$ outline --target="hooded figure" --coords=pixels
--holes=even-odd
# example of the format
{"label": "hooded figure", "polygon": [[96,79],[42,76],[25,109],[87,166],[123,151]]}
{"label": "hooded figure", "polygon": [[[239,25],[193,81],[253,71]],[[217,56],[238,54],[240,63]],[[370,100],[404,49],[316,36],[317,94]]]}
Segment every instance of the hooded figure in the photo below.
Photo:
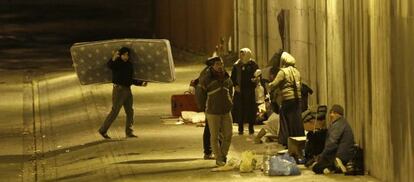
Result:
{"label": "hooded figure", "polygon": [[277,74],[276,77],[269,85],[270,90],[280,89],[280,94],[282,98],[282,105],[280,109],[280,122],[279,143],[287,147],[287,141],[288,137],[295,136],[304,136],[304,129],[303,125],[301,121],[301,80],[300,73],[295,67],[296,61],[293,56],[286,52],[283,52],[281,56],[281,68]]}
{"label": "hooded figure", "polygon": [[239,56],[240,59],[235,62],[232,69],[231,76],[235,90],[233,101],[234,106],[232,112],[233,120],[238,123],[239,126],[238,131],[241,136],[244,130],[243,123],[249,123],[249,134],[254,134],[254,128],[253,126],[256,119],[257,108],[256,104],[255,95],[255,89],[257,84],[255,78],[254,74],[258,68],[258,66],[252,58],[252,51],[248,48],[241,48]]}

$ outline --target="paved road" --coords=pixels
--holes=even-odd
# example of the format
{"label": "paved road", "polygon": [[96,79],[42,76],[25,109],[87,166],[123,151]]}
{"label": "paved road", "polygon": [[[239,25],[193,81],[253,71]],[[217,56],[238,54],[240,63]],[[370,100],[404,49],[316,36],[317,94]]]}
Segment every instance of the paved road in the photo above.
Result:
{"label": "paved road", "polygon": [[[369,176],[359,177],[348,177],[341,175],[318,176],[302,167],[302,175],[290,177],[266,177],[258,170],[253,173],[240,174],[238,171],[216,172],[209,171],[215,166],[214,160],[202,160],[202,134],[203,128],[192,125],[177,125],[162,121],[160,117],[170,115],[170,94],[179,94],[188,89],[189,80],[197,76],[197,72],[202,69],[202,65],[195,66],[180,66],[176,67],[177,79],[174,83],[166,84],[151,83],[146,87],[133,87],[135,116],[135,132],[139,137],[135,139],[125,139],[124,131],[125,114],[122,112],[109,131],[112,140],[103,140],[96,131],[111,107],[111,92],[112,88],[110,84],[81,86],[76,76],[72,70],[49,71],[40,71],[30,72],[18,70],[14,71],[0,71],[0,142],[2,146],[0,150],[0,181],[159,181],[315,181],[376,181]],[[252,143],[250,135],[238,136],[235,131],[229,157],[239,158],[242,151],[247,150],[256,150],[259,161],[267,144],[256,145]]]}

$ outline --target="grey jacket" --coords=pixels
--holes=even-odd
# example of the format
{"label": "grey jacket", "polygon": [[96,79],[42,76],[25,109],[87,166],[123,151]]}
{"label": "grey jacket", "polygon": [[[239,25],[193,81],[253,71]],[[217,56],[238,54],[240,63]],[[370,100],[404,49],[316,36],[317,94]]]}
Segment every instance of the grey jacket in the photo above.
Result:
{"label": "grey jacket", "polygon": [[197,102],[201,110],[205,110],[206,113],[211,114],[225,114],[231,111],[233,105],[232,101],[233,85],[231,79],[227,73],[225,74],[225,78],[222,82],[213,76],[212,72],[212,68],[210,68],[200,75],[200,80],[199,84],[196,89]]}
{"label": "grey jacket", "polygon": [[344,163],[349,161],[352,157],[354,148],[353,147],[355,143],[354,140],[354,136],[352,130],[350,126],[344,117],[340,117],[335,121],[332,124],[328,129],[327,137],[326,138],[324,149],[320,155],[323,159],[331,160],[337,157],[341,159]]}

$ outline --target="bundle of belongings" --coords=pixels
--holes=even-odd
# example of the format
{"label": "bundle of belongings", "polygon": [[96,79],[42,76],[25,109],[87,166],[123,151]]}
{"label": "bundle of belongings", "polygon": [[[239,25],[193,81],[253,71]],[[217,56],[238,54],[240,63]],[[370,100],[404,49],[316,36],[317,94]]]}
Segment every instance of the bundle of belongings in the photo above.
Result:
{"label": "bundle of belongings", "polygon": [[312,107],[302,113],[302,120],[304,124],[304,127],[307,132],[306,137],[307,140],[305,144],[305,166],[312,164],[312,159],[323,151],[326,137],[327,133],[326,123],[327,105],[319,105],[321,106]]}
{"label": "bundle of belongings", "polygon": [[300,175],[301,173],[300,169],[299,168],[296,163],[295,159],[291,156],[290,156],[286,153],[283,155],[272,156],[269,160],[269,168],[268,175],[271,176],[283,176]]}
{"label": "bundle of belongings", "polygon": [[327,106],[325,105],[322,105],[318,106],[312,107],[302,113],[302,120],[304,125],[304,129],[309,132],[310,131],[314,131],[322,129],[326,129],[326,125],[325,123],[327,111]]}

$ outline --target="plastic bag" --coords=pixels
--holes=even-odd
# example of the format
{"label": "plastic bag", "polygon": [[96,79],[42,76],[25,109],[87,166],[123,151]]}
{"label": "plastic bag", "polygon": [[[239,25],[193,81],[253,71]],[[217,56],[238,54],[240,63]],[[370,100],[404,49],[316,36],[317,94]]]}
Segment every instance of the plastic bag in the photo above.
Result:
{"label": "plastic bag", "polygon": [[293,157],[292,157],[287,154],[283,155],[275,156],[273,156],[270,158],[269,163],[269,176],[282,176],[295,175],[299,175],[301,174],[300,170],[297,165]]}
{"label": "plastic bag", "polygon": [[184,122],[189,123],[187,122],[192,123],[198,123],[203,122],[204,124],[205,120],[205,113],[203,112],[186,111],[182,111],[181,114],[184,121]]}
{"label": "plastic bag", "polygon": [[255,169],[257,160],[255,159],[255,155],[253,151],[245,151],[241,154],[242,156],[242,158],[240,164],[240,172],[251,172]]}

